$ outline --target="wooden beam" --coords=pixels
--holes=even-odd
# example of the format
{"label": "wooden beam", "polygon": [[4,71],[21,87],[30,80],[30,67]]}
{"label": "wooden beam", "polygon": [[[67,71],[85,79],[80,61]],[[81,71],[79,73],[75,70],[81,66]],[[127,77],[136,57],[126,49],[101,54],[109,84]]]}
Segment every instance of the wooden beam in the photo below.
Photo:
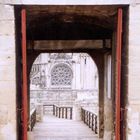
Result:
{"label": "wooden beam", "polygon": [[22,140],[27,140],[27,126],[28,122],[27,118],[28,120],[27,107],[28,109],[27,102],[27,60],[26,45],[26,11],[27,10],[23,9],[21,11],[21,22],[22,38],[22,81],[23,79],[22,84],[22,110],[23,108],[22,120],[23,124],[22,125]]}
{"label": "wooden beam", "polygon": [[[74,50],[79,49],[99,49],[103,48],[103,40],[36,40],[34,41],[28,41],[28,49],[41,50],[63,50],[61,49],[65,50],[72,49]],[[106,40],[105,45],[104,47],[109,48],[111,48],[111,44],[112,43],[108,44]],[[110,43],[111,41],[110,39]]]}
{"label": "wooden beam", "polygon": [[121,8],[119,8],[118,11],[118,18],[117,33],[117,41],[116,56],[117,61],[116,66],[117,70],[115,71],[117,71],[117,75],[116,88],[116,119],[115,134],[116,140],[120,140],[120,110],[121,112],[120,107],[120,103],[121,87],[121,58],[122,42],[122,24],[123,12]]}
{"label": "wooden beam", "polygon": [[28,55],[31,55],[33,52],[35,55],[39,55],[41,53],[90,53],[88,54],[95,53],[95,54],[98,53],[103,54],[109,52],[111,52],[113,50],[109,48],[104,48],[100,49],[70,49],[62,50],[64,49],[59,50],[55,49],[56,50],[28,50],[27,54],[28,52]]}

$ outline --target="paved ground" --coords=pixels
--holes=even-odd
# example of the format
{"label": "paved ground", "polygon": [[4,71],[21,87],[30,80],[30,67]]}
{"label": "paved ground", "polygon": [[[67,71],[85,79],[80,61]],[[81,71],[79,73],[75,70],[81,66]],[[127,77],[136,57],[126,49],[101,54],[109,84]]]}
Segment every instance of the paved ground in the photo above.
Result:
{"label": "paved ground", "polygon": [[96,136],[93,131],[86,126],[83,122],[79,121],[68,120],[64,119],[60,119],[53,116],[45,116],[43,122],[41,123],[37,123],[34,128],[32,132],[29,132],[29,136],[28,140],[100,140],[97,138],[97,134]]}

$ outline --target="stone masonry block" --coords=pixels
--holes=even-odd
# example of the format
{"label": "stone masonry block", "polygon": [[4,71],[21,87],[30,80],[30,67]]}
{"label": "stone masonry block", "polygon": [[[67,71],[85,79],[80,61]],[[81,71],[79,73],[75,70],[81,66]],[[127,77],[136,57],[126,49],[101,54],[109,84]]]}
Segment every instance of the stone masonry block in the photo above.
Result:
{"label": "stone masonry block", "polygon": [[0,52],[3,53],[1,52],[15,53],[15,37],[14,36],[10,36],[2,35],[4,36],[0,36],[0,49],[1,47]]}
{"label": "stone masonry block", "polygon": [[7,5],[2,5],[0,0],[0,20],[13,20],[14,18],[14,10],[13,6]]}
{"label": "stone masonry block", "polygon": [[16,94],[16,81],[0,81],[0,102],[4,104],[7,104],[5,103],[10,104],[8,103],[13,102],[12,99],[14,99]]}
{"label": "stone masonry block", "polygon": [[2,125],[7,124],[8,120],[8,109],[6,105],[0,105],[0,125]]}
{"label": "stone masonry block", "polygon": [[0,35],[14,35],[15,31],[14,20],[0,20]]}
{"label": "stone masonry block", "polygon": [[6,51],[1,53],[0,51],[0,66],[11,66],[9,65],[14,66],[15,64],[15,53],[7,53]]}
{"label": "stone masonry block", "polygon": [[11,81],[11,80],[15,81],[16,77],[15,79],[15,65],[8,65],[6,66],[0,66],[0,81]]}

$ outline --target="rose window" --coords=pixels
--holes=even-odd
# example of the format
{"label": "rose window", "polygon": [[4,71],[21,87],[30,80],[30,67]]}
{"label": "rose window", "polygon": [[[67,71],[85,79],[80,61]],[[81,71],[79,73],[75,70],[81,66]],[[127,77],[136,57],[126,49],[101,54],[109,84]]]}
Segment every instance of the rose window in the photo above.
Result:
{"label": "rose window", "polygon": [[72,82],[72,71],[70,67],[64,64],[59,64],[55,66],[54,67],[51,72],[51,84],[54,86],[70,86]]}

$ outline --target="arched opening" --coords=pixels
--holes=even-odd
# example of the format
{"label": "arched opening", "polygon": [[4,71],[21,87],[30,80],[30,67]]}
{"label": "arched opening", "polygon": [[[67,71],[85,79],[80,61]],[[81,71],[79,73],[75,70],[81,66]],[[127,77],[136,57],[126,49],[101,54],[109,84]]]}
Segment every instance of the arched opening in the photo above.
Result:
{"label": "arched opening", "polygon": [[[78,139],[79,137],[83,138],[87,137],[91,137],[92,139],[100,137],[99,136],[99,79],[97,66],[90,56],[86,53],[41,53],[35,60],[31,68],[30,75],[30,114],[29,116],[30,120],[29,129],[30,127],[29,135],[29,139],[33,139],[38,138],[38,140],[42,138],[48,139],[52,137],[59,138],[60,134],[63,138],[68,139],[70,135],[64,132],[62,133],[60,132],[64,129],[67,124],[67,131],[71,131],[70,132],[72,136]],[[84,129],[87,132],[81,137],[81,133]],[[51,135],[50,131],[53,131],[54,135]],[[53,123],[54,120],[56,124]],[[76,128],[79,127],[79,129]]]}
{"label": "arched opening", "polygon": [[[106,6],[99,6],[96,5],[92,6],[25,6],[25,10],[27,13],[27,35],[27,54],[27,76],[29,78],[30,71],[32,64],[37,56],[41,53],[77,53],[81,52],[90,54],[90,55],[96,64],[98,68],[99,80],[99,137],[107,139],[113,139],[115,126],[119,126],[120,124],[119,120],[121,116],[119,116],[116,124],[113,123],[116,121],[116,115],[114,106],[116,106],[115,101],[117,90],[117,76],[118,74],[116,69],[118,61],[118,59],[116,63],[116,41],[118,38],[116,33],[117,31],[117,20],[118,6],[112,6],[114,7]],[[43,70],[41,74],[42,84],[45,79]],[[24,131],[22,135],[26,137],[26,129],[23,125],[22,129]],[[107,54],[111,54],[111,63],[108,58],[106,62]],[[108,73],[108,75],[111,75],[110,79],[107,78],[107,72],[111,69],[111,74]],[[18,104],[21,108],[21,99],[22,98],[18,97],[20,100]],[[25,121],[26,122],[28,116],[24,115]],[[83,63],[87,63],[87,59],[84,59]],[[30,80],[28,79],[28,93]],[[43,84],[41,85],[43,88],[47,85]],[[107,85],[107,81],[112,83]],[[38,76],[35,80],[39,80]],[[93,78],[97,79],[96,76]],[[117,132],[119,129],[117,127]],[[25,109],[25,106],[22,107]],[[108,64],[112,64],[111,66]]]}

